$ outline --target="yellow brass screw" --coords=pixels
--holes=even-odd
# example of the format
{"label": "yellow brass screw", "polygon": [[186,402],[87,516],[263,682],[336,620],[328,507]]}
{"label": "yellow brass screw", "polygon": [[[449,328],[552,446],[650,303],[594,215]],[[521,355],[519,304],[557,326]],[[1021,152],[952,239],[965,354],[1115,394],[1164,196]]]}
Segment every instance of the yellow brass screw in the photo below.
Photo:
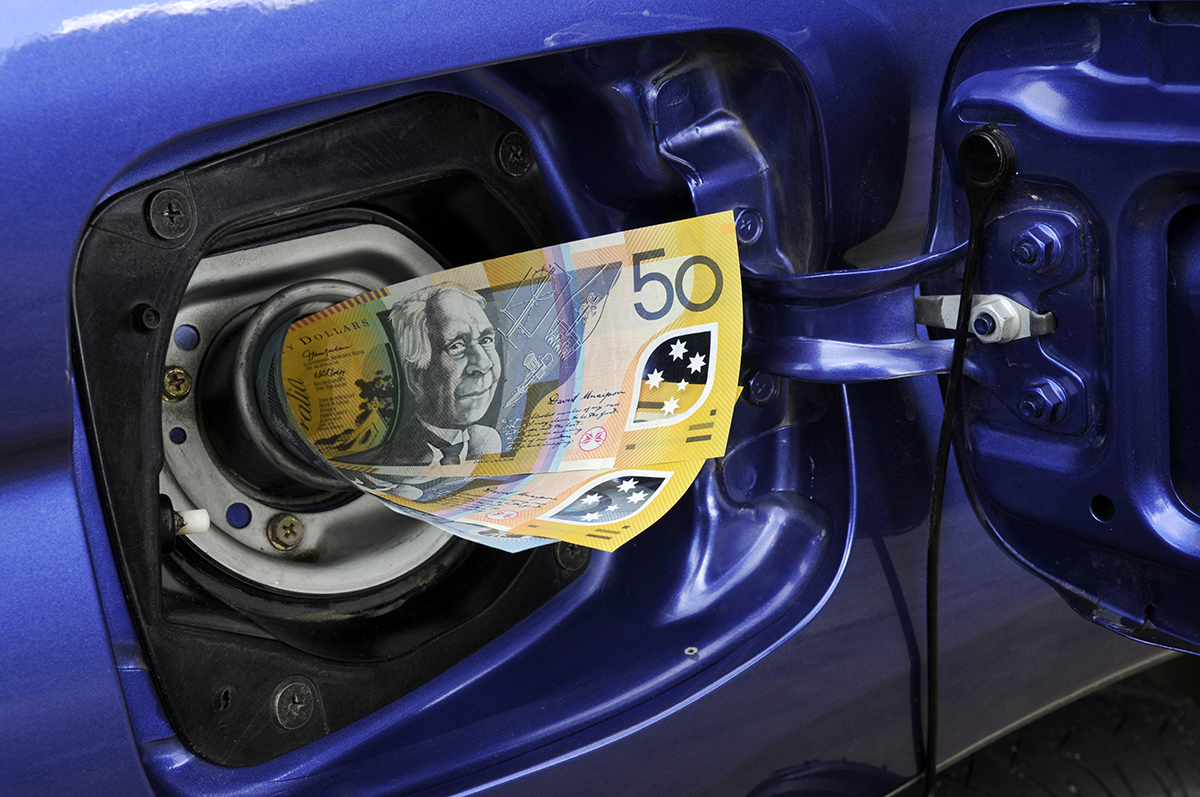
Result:
{"label": "yellow brass screw", "polygon": [[303,536],[303,523],[293,515],[285,514],[280,514],[273,517],[268,524],[267,536],[272,546],[281,551],[289,551],[295,549],[299,544]]}
{"label": "yellow brass screw", "polygon": [[192,387],[192,378],[183,368],[176,366],[165,369],[163,384],[163,399],[169,402],[181,401],[190,394]]}

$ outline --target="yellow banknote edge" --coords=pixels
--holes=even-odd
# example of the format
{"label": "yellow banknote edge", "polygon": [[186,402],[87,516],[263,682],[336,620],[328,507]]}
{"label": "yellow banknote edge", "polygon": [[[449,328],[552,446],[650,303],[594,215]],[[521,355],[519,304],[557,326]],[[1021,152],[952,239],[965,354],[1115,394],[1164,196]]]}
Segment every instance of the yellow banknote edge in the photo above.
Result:
{"label": "yellow banknote edge", "polygon": [[412,487],[371,480],[367,491],[399,510],[420,514],[453,532],[487,544],[512,538],[535,537],[562,541],[611,552],[655,523],[673,506],[692,483],[706,459],[607,470],[528,474],[497,480],[474,480],[460,489],[429,502],[396,494]]}

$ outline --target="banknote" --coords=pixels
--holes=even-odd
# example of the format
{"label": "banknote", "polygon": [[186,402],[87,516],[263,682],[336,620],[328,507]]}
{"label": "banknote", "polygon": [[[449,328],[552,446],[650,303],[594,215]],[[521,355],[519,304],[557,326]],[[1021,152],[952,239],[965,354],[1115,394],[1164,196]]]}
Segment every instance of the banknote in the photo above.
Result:
{"label": "banknote", "polygon": [[742,333],[740,278],[732,214],[728,212],[573,242],[456,268],[364,294],[291,324],[275,357],[273,422],[296,433],[294,448],[305,447],[349,477],[405,485],[421,496],[438,480],[501,478],[564,472],[650,469],[658,463],[697,462],[723,454],[735,397]]}
{"label": "banknote", "polygon": [[451,477],[426,482],[419,498],[408,497],[410,484],[391,482],[377,474],[359,474],[350,479],[358,488],[388,502],[394,509],[423,519],[454,534],[494,547],[514,552],[560,540],[610,552],[647,528],[673,506],[694,480],[705,459],[601,471],[563,471],[487,478]]}

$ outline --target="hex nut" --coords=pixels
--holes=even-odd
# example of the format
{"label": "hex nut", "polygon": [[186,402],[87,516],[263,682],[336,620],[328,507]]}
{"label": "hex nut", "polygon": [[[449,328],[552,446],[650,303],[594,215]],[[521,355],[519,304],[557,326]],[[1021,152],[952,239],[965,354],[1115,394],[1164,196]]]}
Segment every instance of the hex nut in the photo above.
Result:
{"label": "hex nut", "polygon": [[[972,307],[970,319],[970,327],[981,342],[988,343],[1004,343],[1016,339],[1021,332],[1022,325],[1020,308],[1016,303],[1004,297],[998,297]],[[982,335],[980,330],[990,330]]]}
{"label": "hex nut", "polygon": [[1013,260],[1022,267],[1032,272],[1047,272],[1055,269],[1061,264],[1063,255],[1063,245],[1058,232],[1049,224],[1042,222],[1036,222],[1026,227],[1012,242]]}
{"label": "hex nut", "polygon": [[1043,378],[1027,384],[1017,409],[1023,420],[1033,425],[1046,426],[1058,423],[1066,416],[1068,396],[1061,385],[1053,379]]}

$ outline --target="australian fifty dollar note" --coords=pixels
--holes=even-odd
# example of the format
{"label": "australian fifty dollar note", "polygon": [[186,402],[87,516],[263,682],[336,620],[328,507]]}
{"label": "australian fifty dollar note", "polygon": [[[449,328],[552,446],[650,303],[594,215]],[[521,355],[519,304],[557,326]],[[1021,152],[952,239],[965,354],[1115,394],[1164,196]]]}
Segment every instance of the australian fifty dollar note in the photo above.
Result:
{"label": "australian fifty dollar note", "polygon": [[397,484],[412,483],[414,494],[430,479],[626,469],[723,456],[736,394],[742,330],[740,276],[732,214],[727,212],[593,238],[467,265],[367,293],[292,324],[278,354],[277,373],[288,423],[320,457],[349,476],[370,474]]}
{"label": "australian fifty dollar note", "polygon": [[670,509],[692,483],[706,460],[694,460],[685,462],[662,463],[643,468],[527,474],[488,478],[471,477],[421,480],[419,484],[389,482],[386,477],[362,474],[350,480],[361,490],[381,498],[398,511],[422,519],[456,535],[502,550],[516,552],[559,540],[611,552],[646,529]]}

